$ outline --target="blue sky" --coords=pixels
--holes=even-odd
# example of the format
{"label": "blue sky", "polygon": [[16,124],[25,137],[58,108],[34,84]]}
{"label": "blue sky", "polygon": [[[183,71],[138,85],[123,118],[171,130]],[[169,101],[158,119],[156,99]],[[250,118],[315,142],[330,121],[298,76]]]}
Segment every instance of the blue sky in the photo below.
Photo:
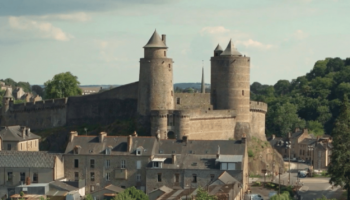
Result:
{"label": "blue sky", "polygon": [[350,8],[350,0],[251,0],[247,1],[229,0],[214,1],[210,0],[106,0],[102,1],[94,0],[0,0],[0,79],[9,77],[17,81],[27,81],[33,84],[42,84],[58,73],[69,71],[78,77],[81,84],[125,84],[138,80],[139,60],[143,55],[143,48],[156,27],[159,34],[167,34],[168,56],[174,59],[174,82],[199,82],[201,78],[202,59],[204,63],[206,83],[210,82],[210,58],[217,43],[226,48],[230,38],[241,53],[251,57],[251,83],[273,84],[282,79],[290,80],[309,72],[316,61],[328,57],[339,57],[343,59],[350,56],[350,16],[348,12]]}

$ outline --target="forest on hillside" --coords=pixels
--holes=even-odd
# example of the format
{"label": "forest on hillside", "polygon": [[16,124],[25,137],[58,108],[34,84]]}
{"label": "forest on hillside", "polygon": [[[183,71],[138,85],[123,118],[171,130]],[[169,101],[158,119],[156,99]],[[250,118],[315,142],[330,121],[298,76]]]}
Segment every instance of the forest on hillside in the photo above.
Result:
{"label": "forest on hillside", "polygon": [[313,68],[310,72],[291,81],[285,80],[280,80],[274,85],[265,85],[255,82],[251,85],[251,99],[257,101],[262,101],[267,103],[269,107],[266,118],[266,135],[269,136],[273,134],[277,136],[285,136],[296,128],[308,128],[315,135],[331,134],[334,122],[338,115],[339,111],[339,106],[345,94],[350,98],[350,57],[343,60],[340,58],[328,58],[316,62]]}

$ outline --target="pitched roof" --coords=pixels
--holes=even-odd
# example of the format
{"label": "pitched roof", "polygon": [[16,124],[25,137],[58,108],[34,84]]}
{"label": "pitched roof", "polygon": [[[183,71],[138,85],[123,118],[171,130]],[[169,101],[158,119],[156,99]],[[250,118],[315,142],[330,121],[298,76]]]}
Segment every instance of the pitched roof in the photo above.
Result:
{"label": "pitched roof", "polygon": [[[31,130],[25,127],[18,126],[10,126],[2,127],[2,129],[0,132],[0,138],[5,141],[18,141],[16,142],[23,141],[36,139],[40,139],[41,137],[30,132],[28,134],[27,130]],[[23,135],[23,131],[25,132],[24,136],[21,135]]]}
{"label": "pitched roof", "polygon": [[223,51],[222,47],[218,44],[214,51],[215,52],[223,52]]}
{"label": "pitched roof", "polygon": [[46,152],[38,151],[34,152],[26,151],[0,151],[0,167],[24,167],[29,168],[27,167],[42,168],[53,168],[55,163],[55,158],[57,155],[60,159],[61,158],[63,157],[59,154],[53,154]]}
{"label": "pitched roof", "polygon": [[309,145],[316,143],[317,139],[311,138],[307,138],[303,139],[300,143],[300,144],[304,144]]}
{"label": "pitched roof", "polygon": [[146,45],[145,44],[144,48],[167,48],[167,47],[161,39],[156,30],[155,30],[153,34]]}
{"label": "pitched roof", "polygon": [[62,191],[62,190],[65,191],[73,191],[78,190],[78,188],[66,183],[62,181],[56,180],[57,181],[50,182],[50,186],[54,187]]}
{"label": "pitched roof", "polygon": [[231,184],[239,181],[236,179],[227,172],[225,171],[218,177],[217,181],[218,180],[222,183],[221,185],[227,184]]}
{"label": "pitched roof", "polygon": [[109,186],[108,184],[105,188],[105,189],[118,193],[122,192],[126,189],[124,189],[118,186],[111,184]]}
{"label": "pitched roof", "polygon": [[220,56],[241,56],[241,53],[237,51],[238,50],[234,48],[234,44],[233,46],[231,39],[227,47],[223,53],[222,52]]}
{"label": "pitched roof", "polygon": [[13,98],[12,93],[12,88],[7,88],[4,96],[5,97],[9,98]]}

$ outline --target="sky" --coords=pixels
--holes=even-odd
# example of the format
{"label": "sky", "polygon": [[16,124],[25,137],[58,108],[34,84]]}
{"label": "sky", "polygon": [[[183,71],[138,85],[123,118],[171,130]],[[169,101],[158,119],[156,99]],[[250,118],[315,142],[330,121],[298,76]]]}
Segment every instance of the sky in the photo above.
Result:
{"label": "sky", "polygon": [[97,84],[125,84],[137,81],[139,74],[139,61],[143,54],[143,47],[156,29],[158,33],[167,35],[168,56],[174,60],[174,83],[187,82],[201,82],[201,67],[204,66],[206,83],[210,83],[210,59],[218,42],[225,49],[231,38],[235,46],[244,55],[251,57],[251,83],[256,82],[273,85],[279,80],[292,80],[309,72],[316,61],[331,57],[339,57],[343,59],[349,57],[350,35],[350,0],[223,0],[218,1],[208,0],[63,0],[0,0],[0,79],[11,78],[17,81],[23,81],[42,85],[56,74],[69,71],[76,76],[82,85]]}

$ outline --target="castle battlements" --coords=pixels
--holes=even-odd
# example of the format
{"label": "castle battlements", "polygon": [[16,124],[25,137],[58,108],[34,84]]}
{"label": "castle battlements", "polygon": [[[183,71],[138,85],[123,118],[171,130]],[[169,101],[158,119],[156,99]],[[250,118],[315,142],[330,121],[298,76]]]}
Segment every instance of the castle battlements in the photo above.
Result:
{"label": "castle battlements", "polygon": [[267,104],[263,102],[251,101],[250,102],[250,111],[261,112],[262,112],[266,113],[268,108]]}
{"label": "castle battlements", "polygon": [[34,102],[29,102],[18,104],[14,104],[12,100],[10,103],[10,111],[13,112],[19,112],[30,111],[46,109],[53,109],[62,108],[66,107],[68,100],[68,98],[62,98],[58,99],[52,99]]}

